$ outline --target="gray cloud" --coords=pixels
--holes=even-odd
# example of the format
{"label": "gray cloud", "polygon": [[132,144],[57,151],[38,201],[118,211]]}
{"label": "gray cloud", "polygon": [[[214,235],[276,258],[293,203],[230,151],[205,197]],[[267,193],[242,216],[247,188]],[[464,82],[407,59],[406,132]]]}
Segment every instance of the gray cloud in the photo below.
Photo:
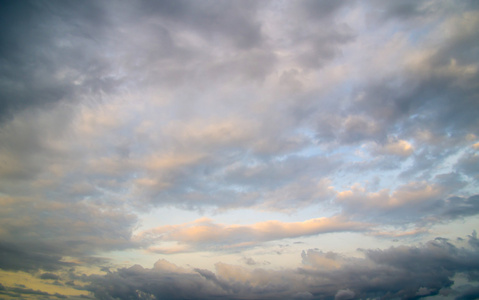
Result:
{"label": "gray cloud", "polygon": [[334,298],[336,300],[341,300],[354,299],[355,293],[352,291],[348,289],[344,290],[339,290],[336,294]]}
{"label": "gray cloud", "polygon": [[[475,70],[479,56],[478,46],[469,44],[477,38],[478,31],[473,29],[477,21],[477,16],[466,17],[469,21],[462,21],[461,15],[468,15],[467,8],[456,16],[452,17],[442,25],[435,34],[441,41],[440,45],[432,43],[423,45],[423,57],[414,65],[407,66],[408,62],[403,62],[407,67],[400,73],[395,73],[393,77],[384,79],[366,89],[366,93],[354,107],[354,111],[363,111],[381,123],[381,127],[391,133],[391,126],[399,128],[404,132],[419,127],[423,130],[429,130],[435,134],[442,136],[469,133],[476,133],[477,123],[474,117],[477,113],[478,106],[474,104],[478,86],[474,84],[478,79],[478,74]],[[386,11],[397,16],[404,14],[413,15],[417,8],[423,6],[431,7],[424,2],[419,1],[412,3],[402,3],[398,5],[391,2]],[[434,47],[430,54],[426,52],[429,47]],[[450,32],[445,35],[441,32],[446,30]],[[470,72],[466,71],[467,67],[472,68]],[[439,4],[439,9],[446,9]]]}
{"label": "gray cloud", "polygon": [[193,1],[176,1],[176,3],[172,3],[168,1],[158,1],[154,3],[142,1],[140,7],[147,15],[151,14],[156,17],[159,15],[173,22],[182,22],[179,24],[197,32],[208,39],[214,40],[216,35],[233,43],[233,47],[246,48],[256,47],[260,46],[263,39],[261,35],[261,27],[259,21],[255,20],[257,7],[262,4],[252,1],[248,1],[244,3],[229,3],[225,1],[216,2],[212,1],[208,1],[200,3]]}
{"label": "gray cloud", "polygon": [[[460,35],[442,38],[440,47],[416,66],[403,68],[395,75],[354,86],[353,91],[362,95],[357,102],[337,101],[329,96],[317,95],[318,90],[303,90],[291,100],[281,99],[280,103],[266,104],[267,113],[251,116],[257,98],[263,95],[254,92],[252,100],[244,100],[244,107],[238,110],[239,117],[250,116],[224,129],[225,134],[217,137],[205,135],[192,136],[179,131],[151,130],[142,136],[135,131],[142,123],[132,119],[112,130],[104,130],[96,124],[95,129],[108,136],[105,141],[95,140],[91,143],[109,145],[100,150],[77,153],[80,164],[86,160],[96,164],[94,168],[65,177],[64,186],[72,189],[58,193],[74,193],[79,197],[99,195],[99,182],[108,183],[109,187],[101,184],[101,188],[131,189],[142,192],[134,196],[149,198],[154,205],[175,204],[183,208],[253,206],[269,200],[268,196],[287,188],[294,178],[334,176],[341,157],[328,156],[302,159],[304,168],[299,168],[300,159],[291,156],[281,163],[275,162],[272,157],[291,154],[316,144],[345,146],[374,141],[378,144],[372,154],[400,153],[388,147],[388,141],[417,139],[417,127],[443,139],[455,132],[474,133],[474,105],[466,105],[473,100],[475,72],[458,78],[456,73],[470,63],[474,50],[466,49],[466,41],[475,39],[475,31],[469,30]],[[306,18],[311,20],[302,41],[293,39],[295,30],[303,30],[302,22],[292,20],[289,28],[280,28],[278,33],[261,23],[260,17],[272,8],[264,4],[241,6],[240,12],[223,3],[214,7],[210,4],[157,2],[136,4],[123,3],[114,9],[96,8],[97,4],[89,4],[77,10],[74,4],[57,4],[31,13],[43,20],[51,13],[59,16],[49,21],[37,21],[46,27],[65,23],[61,32],[44,32],[51,40],[71,33],[70,42],[85,41],[82,56],[97,58],[108,67],[102,75],[79,68],[83,63],[71,67],[80,75],[87,74],[93,79],[112,78],[119,81],[112,84],[130,92],[137,88],[151,88],[177,73],[188,88],[202,80],[197,77],[211,78],[217,76],[218,82],[205,84],[211,88],[235,78],[262,82],[278,69],[282,61],[272,49],[295,53],[297,49],[310,49],[319,56],[331,46],[333,54],[352,40],[351,32],[342,34],[343,27],[338,21],[347,9],[356,8],[356,4],[336,4],[301,2],[287,7],[297,19]],[[37,148],[49,146],[35,140],[48,132],[36,130],[48,126],[67,129],[49,138],[61,140],[60,134],[68,134],[74,127],[65,126],[74,114],[50,124],[32,123],[31,132],[12,130],[10,137],[3,137],[10,145],[7,154],[23,167],[8,173],[8,179],[25,178],[43,171],[46,165],[58,160],[58,153],[48,149],[39,153]],[[162,149],[159,140],[179,153],[188,149],[201,149],[206,156],[168,170],[145,170],[139,161],[132,158],[145,154],[145,149]],[[405,176],[420,175],[446,159],[442,145],[418,147],[411,155],[416,160],[413,167],[405,172]],[[177,128],[191,120],[192,111],[184,114],[180,106],[189,106],[182,94],[176,97],[180,103],[167,108],[165,123]],[[256,161],[265,166],[262,175],[246,176],[231,166],[239,159]],[[417,11],[411,3],[400,9],[389,3],[384,10],[398,16],[394,22],[406,22],[403,15]],[[236,99],[223,104],[205,99],[192,92],[188,97],[197,97],[199,101],[230,113],[232,103],[239,108]],[[373,165],[379,169],[398,169],[403,161],[391,162],[390,157],[377,160]],[[318,139],[305,136],[297,138],[297,129],[316,125]],[[219,48],[210,42],[235,39],[239,41],[227,45],[227,55],[215,55]],[[75,94],[82,98],[94,99],[99,92],[82,80],[81,91],[92,91],[85,94]],[[317,199],[307,195],[290,199],[308,204]],[[451,24],[443,25],[456,32],[463,27],[452,18]],[[315,30],[329,22],[335,26],[327,32]],[[298,189],[308,190],[310,183],[306,180],[297,184]],[[285,44],[273,38],[277,34],[284,35],[289,42]],[[113,138],[126,130],[129,134],[121,142]],[[124,155],[110,155],[121,143]],[[179,114],[179,123],[169,122],[170,115]],[[142,176],[149,181],[132,182],[132,176]],[[191,122],[191,127],[185,126],[185,133],[202,125]],[[65,55],[74,56],[78,47],[70,47]],[[116,93],[101,87],[111,100]],[[197,118],[210,118],[210,114],[199,111]],[[237,192],[239,188],[251,192],[245,197]],[[108,52],[95,50],[111,48],[110,55],[95,55]],[[324,55],[326,62],[331,62],[336,55]],[[268,187],[270,182],[276,185],[265,192],[256,191]],[[297,165],[296,170],[284,168],[283,164]],[[455,68],[446,57],[453,57],[457,62]],[[448,116],[453,109],[462,118]],[[241,132],[234,128],[252,123]],[[84,181],[74,186],[69,182],[77,179]],[[208,97],[234,96],[212,93]],[[398,86],[392,84],[398,77],[403,83]],[[213,26],[212,18],[218,22],[226,26]],[[78,26],[72,26],[67,20],[74,19]],[[199,76],[189,78],[191,71],[195,71]],[[15,38],[27,43],[19,34]],[[64,68],[60,59],[57,69]],[[463,105],[452,99],[463,99]],[[135,51],[134,44],[143,45]],[[346,164],[342,170],[355,166]],[[246,173],[250,167],[241,166]],[[424,50],[433,46],[424,44]],[[265,122],[257,125],[258,118]],[[115,179],[108,179],[115,172]],[[211,121],[211,127],[219,125]],[[89,160],[94,155],[98,160]],[[226,177],[219,179],[226,171]]]}
{"label": "gray cloud", "polygon": [[457,297],[455,298],[458,300],[468,300],[477,299],[479,296],[479,286],[473,286],[469,285],[464,292],[463,292]]}
{"label": "gray cloud", "polygon": [[[413,233],[424,233],[433,226],[478,215],[478,145],[479,19],[477,3],[462,2],[402,1],[335,2],[321,1],[270,2],[242,1],[151,1],[129,2],[61,1],[4,3],[0,16],[0,202],[1,269],[40,272],[45,276],[70,265],[61,258],[73,256],[78,263],[95,264],[92,255],[108,251],[149,248],[151,240],[132,240],[132,232],[140,225],[142,213],[167,206],[210,213],[227,213],[239,208],[293,214],[306,208],[317,214],[335,213],[343,228],[353,230],[356,224],[367,222],[368,232],[382,237],[383,227],[393,226],[392,231],[414,226]],[[168,297],[195,297],[194,287],[201,287],[199,295],[206,297],[313,298],[389,297],[418,298],[447,292],[443,287],[450,287],[450,274],[468,271],[455,253],[476,258],[464,249],[437,241],[416,249],[400,247],[382,251],[366,251],[367,258],[355,267],[352,261],[331,253],[305,252],[313,266],[289,273],[258,270],[251,273],[221,264],[216,274],[201,269],[184,275],[175,270],[168,276],[151,269],[129,268],[92,278],[91,290],[100,298],[117,297],[145,298],[150,294]],[[234,228],[211,221],[210,228],[223,234],[203,243],[162,236],[170,242],[181,241],[193,248],[214,251],[239,241],[258,243],[326,232],[322,230],[290,235],[267,231],[260,234],[246,225]],[[413,262],[432,253],[424,269],[412,273],[388,255]],[[315,281],[326,263],[335,267],[326,274],[345,285]],[[226,278],[227,270],[262,282],[258,285]],[[472,297],[476,291],[473,285],[454,292],[457,297]],[[368,274],[376,283],[355,282],[354,275]],[[446,268],[430,275],[432,260]],[[299,288],[290,291],[281,276],[290,279]],[[258,263],[257,259],[245,258],[243,262],[251,266]],[[265,282],[262,274],[272,275],[272,282]],[[313,278],[312,287],[299,282]],[[399,291],[397,284],[413,287]],[[450,260],[441,262],[439,252]],[[255,224],[281,224],[272,221]]]}
{"label": "gray cloud", "polygon": [[25,297],[23,296],[30,297],[32,296],[36,298],[41,297],[43,297],[40,299],[67,299],[68,297],[64,295],[57,293],[52,294],[38,290],[31,289],[27,288],[16,287],[12,287],[10,288],[6,288],[2,290],[0,290],[0,295],[3,295],[16,298],[21,297]]}
{"label": "gray cloud", "polygon": [[[393,191],[386,189],[375,192],[366,192],[365,188],[361,186],[354,186],[350,189],[345,191],[339,192],[334,201],[343,208],[343,214],[350,216],[357,220],[372,222],[376,222],[380,224],[413,224],[424,226],[461,219],[478,214],[478,195],[474,195],[467,197],[450,197],[451,191],[453,192],[465,185],[462,181],[458,181],[456,174],[449,174],[438,176],[435,183],[426,184],[426,181],[418,182],[414,182],[398,187]],[[447,183],[443,183],[446,179]]]}
{"label": "gray cloud", "polygon": [[79,94],[89,90],[93,92],[103,91],[111,92],[118,81],[111,76],[111,68],[98,52],[102,47],[99,41],[107,37],[108,27],[108,17],[103,7],[94,2],[85,2],[80,5],[73,2],[54,1],[48,3],[27,1],[22,3],[6,3],[2,12],[2,29],[0,33],[2,61],[0,65],[2,75],[0,81],[1,90],[0,99],[1,103],[0,115],[2,119],[23,108],[43,106],[65,100],[70,102],[78,100]]}
{"label": "gray cloud", "polygon": [[[87,279],[92,282],[88,289],[92,291],[98,299],[109,299],[109,297],[140,299],[145,296],[166,297],[171,299],[184,298],[211,299],[217,297],[227,297],[233,299],[269,299],[273,298],[342,299],[377,297],[392,299],[399,297],[405,299],[415,299],[441,294],[450,296],[455,295],[461,299],[472,299],[476,291],[477,279],[470,278],[471,287],[463,291],[452,288],[456,274],[474,274],[479,267],[475,262],[478,261],[478,247],[459,247],[444,239],[439,238],[417,247],[398,246],[383,250],[362,250],[366,258],[345,257],[334,252],[324,253],[314,250],[309,250],[303,253],[303,267],[296,270],[284,270],[278,271],[259,269],[250,270],[218,262],[215,273],[202,269],[186,270],[163,261],[156,264],[154,268],[148,269],[136,266],[102,276],[91,276]],[[477,240],[476,234],[469,237],[470,245],[474,245]]]}
{"label": "gray cloud", "polygon": [[479,195],[475,195],[467,198],[455,197],[449,198],[445,203],[445,207],[442,215],[452,219],[457,218],[463,218],[468,216],[475,215],[479,212]]}
{"label": "gray cloud", "polygon": [[40,275],[41,280],[42,279],[51,280],[57,280],[61,278],[57,275],[52,273],[44,273]]}
{"label": "gray cloud", "polygon": [[19,247],[14,244],[2,242],[0,245],[0,251],[2,254],[0,260],[0,268],[6,270],[12,270],[33,271],[40,269],[51,271],[57,270],[63,267],[71,266],[71,263],[61,261],[62,256],[44,251],[35,251],[27,250],[27,247]]}

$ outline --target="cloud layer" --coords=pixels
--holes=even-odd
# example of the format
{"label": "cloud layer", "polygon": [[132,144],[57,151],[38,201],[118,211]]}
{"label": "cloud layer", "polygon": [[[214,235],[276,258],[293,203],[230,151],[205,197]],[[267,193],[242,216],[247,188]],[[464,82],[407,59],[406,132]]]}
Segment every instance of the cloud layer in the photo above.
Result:
{"label": "cloud layer", "polygon": [[336,217],[331,218],[320,218],[308,220],[301,222],[288,223],[276,221],[270,221],[262,222],[251,225],[232,225],[214,224],[210,219],[200,219],[188,224],[162,226],[142,232],[135,236],[134,239],[141,240],[147,240],[151,243],[155,243],[155,241],[174,241],[179,243],[179,248],[162,248],[154,247],[150,248],[151,251],[161,253],[171,253],[177,251],[199,250],[203,248],[231,249],[245,247],[250,247],[263,242],[314,235],[323,233],[347,231],[364,231],[369,226],[356,222],[351,222],[344,218]]}
{"label": "cloud layer", "polygon": [[[479,5],[466,1],[278,1],[157,1],[49,1],[4,2],[0,14],[0,272],[33,277],[36,283],[1,281],[0,290],[6,297],[85,297],[110,298],[194,297],[193,290],[199,287],[198,297],[322,299],[452,297],[472,299],[477,291],[477,265],[465,266],[463,258],[475,258],[477,239],[471,235],[468,248],[441,240],[427,242],[438,236],[451,239],[474,229],[479,211],[479,84]],[[373,239],[379,250],[364,250],[362,260],[343,256],[339,239],[349,234]],[[288,242],[304,263],[296,269],[284,270],[267,249]],[[203,265],[186,268],[187,263],[203,256],[224,256],[251,266],[264,261],[265,270],[236,267],[229,262],[218,263],[214,273]],[[172,264],[161,261],[152,269],[132,265],[167,255]],[[97,265],[111,271],[91,275],[78,270]],[[338,247],[329,253],[316,250],[318,244]],[[71,284],[56,285],[68,272]],[[403,244],[388,249],[392,238]],[[467,277],[469,287],[458,286]],[[416,270],[413,262],[420,262],[422,270]],[[359,275],[368,273],[369,283]]]}
{"label": "cloud layer", "polygon": [[383,250],[360,250],[365,254],[365,258],[349,258],[333,252],[324,252],[310,249],[302,253],[302,266],[297,269],[289,269],[276,271],[264,269],[251,269],[219,262],[215,266],[216,272],[200,269],[188,270],[180,268],[164,260],[159,261],[150,269],[138,266],[122,269],[104,276],[92,276],[87,279],[92,282],[88,287],[98,299],[143,299],[147,297],[154,299],[168,298],[175,299],[193,298],[208,299],[223,297],[234,299],[363,299],[371,298],[392,299],[417,299],[434,295],[438,295],[460,299],[471,299],[478,296],[477,289],[466,285],[452,287],[455,278],[463,276],[476,281],[479,257],[477,236],[475,232],[462,247],[457,247],[448,240],[439,238],[418,247],[399,246]]}

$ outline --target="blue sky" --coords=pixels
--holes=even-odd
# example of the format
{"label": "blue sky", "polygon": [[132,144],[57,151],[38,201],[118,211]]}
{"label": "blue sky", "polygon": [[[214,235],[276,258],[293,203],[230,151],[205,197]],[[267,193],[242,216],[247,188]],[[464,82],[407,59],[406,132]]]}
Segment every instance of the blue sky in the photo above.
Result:
{"label": "blue sky", "polygon": [[479,155],[479,6],[472,1],[3,1],[0,19],[0,199],[0,295],[6,299],[214,299],[473,299],[479,297],[478,273]]}

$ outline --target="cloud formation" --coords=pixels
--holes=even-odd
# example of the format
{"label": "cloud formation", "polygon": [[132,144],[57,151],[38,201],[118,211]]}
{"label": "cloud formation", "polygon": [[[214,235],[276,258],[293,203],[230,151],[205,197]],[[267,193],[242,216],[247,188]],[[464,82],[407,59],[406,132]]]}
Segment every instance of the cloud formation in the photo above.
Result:
{"label": "cloud formation", "polygon": [[[477,296],[476,265],[465,266],[463,258],[475,258],[476,236],[469,237],[469,248],[432,238],[439,236],[451,239],[478,226],[479,202],[479,84],[479,7],[475,2],[449,0],[441,1],[261,1],[56,1],[3,2],[0,17],[0,271],[19,281],[1,281],[0,290],[5,297],[86,297],[85,282],[95,298],[195,297],[192,290],[199,288],[197,297],[326,299],[453,297],[465,299]],[[288,257],[303,258],[303,263],[295,270],[287,258],[280,261],[263,247],[279,247],[280,243],[289,243]],[[371,240],[371,250],[365,250],[361,260],[343,254]],[[211,256],[245,263],[245,268],[219,261],[213,274]],[[167,254],[172,263],[161,261],[152,270],[143,266]],[[455,276],[466,276],[470,281],[463,284]],[[109,271],[107,275],[94,271],[95,267]],[[187,267],[194,260],[202,262],[197,266]],[[318,245],[331,246],[320,253]],[[371,281],[362,280],[361,274],[367,274]]]}
{"label": "cloud formation", "polygon": [[[141,232],[133,238],[140,240],[147,240],[151,243],[158,241],[174,241],[186,247],[175,248],[179,251],[183,250],[186,251],[215,248],[228,250],[229,249],[254,246],[260,243],[275,240],[279,240],[287,238],[294,238],[332,232],[353,231],[362,231],[367,229],[368,225],[338,217],[331,218],[320,218],[308,220],[301,222],[288,223],[276,221],[270,221],[262,222],[250,225],[233,225],[215,224],[209,219],[199,219],[193,222],[185,224],[163,226]],[[171,253],[176,251],[174,249],[164,248],[160,247],[151,247],[150,251],[161,253]]]}
{"label": "cloud formation", "polygon": [[[457,246],[447,239],[438,238],[418,247],[402,246],[381,250],[360,250],[365,254],[364,258],[345,257],[337,253],[330,252],[326,253],[316,250],[310,250],[302,252],[303,264],[299,269],[283,270],[251,269],[223,263],[216,263],[216,272],[200,269],[181,269],[163,260],[158,261],[152,269],[135,266],[102,276],[92,276],[88,278],[91,282],[88,288],[99,299],[110,299],[109,297],[124,299],[142,299],[146,297],[158,298],[166,297],[171,299],[190,298],[210,299],[217,297],[227,297],[231,299],[268,299],[277,298],[300,299],[363,299],[374,297],[389,299],[399,298],[406,299],[417,299],[437,295],[459,299],[477,296],[477,263],[478,259],[477,234],[473,233],[468,239],[468,243],[462,246]],[[466,276],[471,282],[475,282],[476,287],[453,286],[457,276]]]}

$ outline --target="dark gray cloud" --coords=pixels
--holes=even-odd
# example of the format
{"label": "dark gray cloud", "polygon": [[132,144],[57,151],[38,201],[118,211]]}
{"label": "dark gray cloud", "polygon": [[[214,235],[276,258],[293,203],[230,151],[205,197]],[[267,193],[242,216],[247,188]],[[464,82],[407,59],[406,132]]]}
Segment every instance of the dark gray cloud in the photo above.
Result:
{"label": "dark gray cloud", "polygon": [[354,299],[355,295],[356,294],[352,291],[348,289],[344,290],[339,290],[336,294],[334,298],[336,300],[343,300]]}
{"label": "dark gray cloud", "polygon": [[101,251],[119,250],[139,247],[138,243],[131,241],[131,232],[137,218],[131,214],[114,210],[101,212],[100,207],[81,204],[73,204],[44,201],[37,200],[34,208],[29,206],[29,201],[19,200],[19,205],[2,214],[2,226],[4,230],[2,236],[0,268],[6,270],[19,270],[31,272],[41,269],[47,271],[57,270],[73,264],[62,259],[64,256],[76,257],[75,264],[95,265],[99,261],[90,261],[89,256]]}
{"label": "dark gray cloud", "polygon": [[[23,299],[23,297],[34,297],[34,299],[68,299],[66,298],[72,299],[67,296],[63,295],[59,293],[53,293],[53,294],[39,290],[29,289],[31,288],[26,288],[22,285],[17,285],[13,287],[5,287],[0,284],[0,295],[7,296],[7,297],[17,298]],[[77,298],[72,298],[75,299]]]}
{"label": "dark gray cloud", "polygon": [[479,286],[474,286],[468,285],[465,290],[465,291],[461,293],[458,297],[454,298],[457,300],[468,300],[477,299],[479,296]]}
{"label": "dark gray cloud", "polygon": [[1,12],[2,28],[0,35],[1,51],[0,76],[0,118],[4,119],[19,110],[30,107],[36,107],[63,101],[77,101],[80,93],[101,91],[110,92],[115,88],[113,82],[118,82],[111,75],[111,68],[100,53],[105,45],[103,41],[107,36],[109,22],[105,9],[93,1],[86,1],[81,4],[70,1],[60,1],[46,2],[28,1],[17,3],[5,1]]}
{"label": "dark gray cloud", "polygon": [[161,270],[149,269],[145,269],[137,265],[127,269],[121,269],[114,273],[103,276],[92,276],[88,279],[92,282],[88,289],[92,291],[97,299],[110,299],[114,298],[125,299],[140,299],[153,295],[158,298],[178,299],[197,298],[206,295],[212,297],[224,295],[224,292],[213,284],[209,283],[208,281],[198,274],[184,274],[173,272],[162,272]]}
{"label": "dark gray cloud", "polygon": [[[2,120],[16,112],[25,108],[54,104],[60,101],[75,102],[86,97],[95,101],[102,101],[101,93],[111,95],[130,86],[132,82],[151,83],[152,76],[167,81],[175,71],[168,68],[165,72],[153,67],[146,75],[151,77],[145,78],[144,67],[181,58],[183,62],[189,57],[193,57],[191,50],[177,45],[176,33],[181,30],[192,31],[211,42],[227,40],[231,41],[233,49],[249,49],[261,46],[262,40],[260,23],[254,18],[255,2],[245,5],[237,3],[234,7],[226,3],[202,3],[178,1],[175,5],[166,1],[133,3],[119,2],[114,5],[92,1],[86,1],[80,4],[73,1],[62,1],[44,2],[26,1],[21,3],[5,2],[1,17],[0,45],[2,43],[0,70],[0,86],[2,91],[0,95],[0,116]],[[260,77],[262,71],[257,68],[262,64],[253,64],[251,69],[256,69]],[[244,70],[247,77],[251,73],[250,68]],[[179,70],[183,73],[187,70],[180,66]],[[239,59],[250,61],[250,56]],[[259,59],[269,55],[265,52]],[[245,68],[241,63],[237,68]],[[143,34],[136,34],[138,29]]]}
{"label": "dark gray cloud", "polygon": [[216,265],[216,273],[207,270],[197,269],[192,271],[179,268],[165,262],[159,263],[152,269],[135,266],[102,276],[91,276],[87,279],[92,282],[88,288],[99,299],[108,299],[112,297],[122,299],[140,299],[153,296],[157,298],[166,297],[173,299],[193,298],[198,299],[212,299],[218,297],[227,297],[231,299],[263,299],[286,298],[325,299],[346,299],[379,297],[383,299],[417,299],[434,295],[444,295],[455,296],[459,299],[472,299],[477,291],[477,278],[470,277],[470,287],[465,290],[452,288],[456,274],[474,275],[479,269],[478,261],[477,234],[469,236],[469,246],[457,246],[446,239],[439,238],[417,247],[400,246],[382,250],[360,250],[365,254],[365,258],[346,257],[333,252],[324,253],[316,250],[303,251],[303,267],[296,270],[284,270],[278,271],[258,269],[250,270],[235,266],[220,263]]}
{"label": "dark gray cloud", "polygon": [[73,264],[61,261],[62,257],[61,255],[49,253],[48,251],[34,251],[28,250],[29,248],[9,243],[2,242],[0,245],[0,253],[2,254],[0,257],[0,268],[6,270],[35,271],[39,269],[50,271],[58,270],[64,267],[70,266]]}
{"label": "dark gray cloud", "polygon": [[[478,254],[477,247],[467,249],[455,246],[445,239],[437,239],[419,247],[409,247],[403,246],[382,250],[363,250],[366,255],[366,260],[353,260],[336,270],[328,271],[304,271],[307,273],[328,276],[331,283],[339,281],[341,286],[345,286],[355,292],[357,298],[364,298],[381,296],[387,298],[399,297],[405,299],[414,299],[445,292],[453,283],[454,275],[461,272],[468,273],[477,271],[477,264],[469,262],[475,260]],[[372,266],[366,262],[375,262]],[[471,240],[478,239],[471,236]],[[429,291],[422,294],[421,291]]]}
{"label": "dark gray cloud", "polygon": [[61,278],[57,275],[52,273],[44,273],[40,275],[41,280],[42,279],[49,280],[57,280]]}
{"label": "dark gray cloud", "polygon": [[463,218],[469,216],[475,215],[479,213],[479,195],[475,195],[467,198],[461,197],[454,197],[450,198],[445,201],[443,216],[452,219],[459,218]]}

